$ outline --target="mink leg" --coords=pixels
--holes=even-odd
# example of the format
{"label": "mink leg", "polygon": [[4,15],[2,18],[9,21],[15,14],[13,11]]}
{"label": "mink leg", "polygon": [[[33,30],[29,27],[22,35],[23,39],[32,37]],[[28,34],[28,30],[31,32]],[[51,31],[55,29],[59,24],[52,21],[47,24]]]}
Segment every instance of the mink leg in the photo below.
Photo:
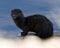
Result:
{"label": "mink leg", "polygon": [[28,26],[26,26],[23,28],[23,32],[21,32],[21,36],[26,36],[27,35],[29,30]]}
{"label": "mink leg", "polygon": [[27,32],[21,32],[21,36],[26,36],[27,34]]}

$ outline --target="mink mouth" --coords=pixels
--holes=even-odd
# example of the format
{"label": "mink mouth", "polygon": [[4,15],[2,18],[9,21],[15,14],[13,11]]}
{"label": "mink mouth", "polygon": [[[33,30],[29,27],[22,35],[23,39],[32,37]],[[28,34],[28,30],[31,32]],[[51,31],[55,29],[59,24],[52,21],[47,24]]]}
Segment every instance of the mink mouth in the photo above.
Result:
{"label": "mink mouth", "polygon": [[12,16],[15,20],[18,16],[18,14],[13,14]]}

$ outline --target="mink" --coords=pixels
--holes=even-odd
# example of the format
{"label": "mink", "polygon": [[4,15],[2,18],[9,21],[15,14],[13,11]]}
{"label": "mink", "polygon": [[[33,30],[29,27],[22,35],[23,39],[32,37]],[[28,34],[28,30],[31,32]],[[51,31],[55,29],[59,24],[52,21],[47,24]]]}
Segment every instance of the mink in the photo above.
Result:
{"label": "mink", "polygon": [[38,36],[43,39],[49,38],[53,36],[53,25],[51,21],[45,16],[40,14],[36,14],[25,17],[24,16],[22,11],[20,10],[22,9],[14,9],[12,10],[11,11],[11,16],[17,26],[18,27],[24,31],[22,33],[21,31],[21,36],[25,36],[29,33],[27,32],[35,32],[36,34],[34,35]]}

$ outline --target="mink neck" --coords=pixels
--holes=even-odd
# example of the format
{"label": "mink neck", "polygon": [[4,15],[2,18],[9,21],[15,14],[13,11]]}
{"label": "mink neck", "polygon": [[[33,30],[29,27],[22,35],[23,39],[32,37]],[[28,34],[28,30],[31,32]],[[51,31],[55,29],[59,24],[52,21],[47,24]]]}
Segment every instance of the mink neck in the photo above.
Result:
{"label": "mink neck", "polygon": [[23,16],[18,16],[18,18],[17,16],[15,20],[14,18],[14,20],[17,26],[22,28],[24,25],[25,21],[25,17]]}

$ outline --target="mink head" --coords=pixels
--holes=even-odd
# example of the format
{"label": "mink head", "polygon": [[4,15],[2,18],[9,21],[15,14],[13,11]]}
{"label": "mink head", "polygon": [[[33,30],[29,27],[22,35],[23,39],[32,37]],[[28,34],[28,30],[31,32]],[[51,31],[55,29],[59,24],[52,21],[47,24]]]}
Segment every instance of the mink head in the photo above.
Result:
{"label": "mink head", "polygon": [[11,16],[15,19],[17,17],[23,17],[22,11],[19,9],[13,9],[11,12]]}

